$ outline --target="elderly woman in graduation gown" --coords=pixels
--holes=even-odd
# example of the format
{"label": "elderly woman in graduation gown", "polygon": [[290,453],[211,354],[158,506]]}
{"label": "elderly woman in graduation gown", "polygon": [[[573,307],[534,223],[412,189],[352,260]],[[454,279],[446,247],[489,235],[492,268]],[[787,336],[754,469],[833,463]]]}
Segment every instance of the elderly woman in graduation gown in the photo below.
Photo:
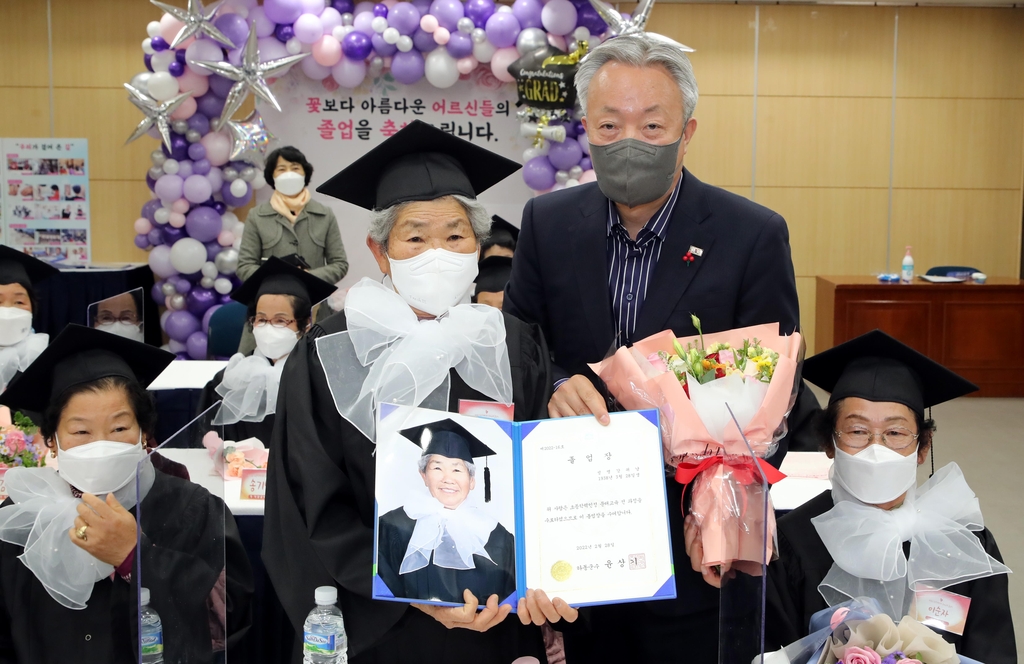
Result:
{"label": "elderly woman in graduation gown", "polygon": [[295,348],[284,370],[269,469],[263,556],[276,591],[299,634],[317,586],[336,585],[349,637],[350,662],[506,662],[526,653],[544,658],[540,630],[504,619],[511,607],[498,605],[500,598],[463,595],[464,607],[414,606],[370,599],[374,544],[374,427],[377,405],[390,402],[456,411],[461,399],[514,402],[516,420],[543,418],[551,386],[549,357],[538,330],[496,309],[468,303],[477,267],[479,245],[491,223],[475,196],[519,169],[518,164],[416,120],[323,185],[319,191],[373,210],[367,244],[387,278],[386,285],[365,278],[348,291],[344,311],[311,328],[310,341]]}
{"label": "elderly woman in graduation gown", "polygon": [[[60,468],[11,468],[5,478],[10,497],[0,511],[0,661],[27,664],[55,662],[136,663],[139,646],[136,569],[141,569],[143,585],[151,591],[151,606],[163,618],[163,655],[165,664],[215,662],[215,641],[222,650],[224,624],[213,607],[227,605],[227,643],[247,629],[251,576],[234,524],[221,501],[196,484],[166,474],[152,467],[143,440],[155,425],[155,406],[145,387],[175,358],[171,353],[94,329],[71,324],[0,397],[3,404],[42,412],[40,432]],[[224,580],[225,557],[231,561],[232,576]],[[141,523],[137,522],[137,496],[142,496]]]}
{"label": "elderly woman in graduation gown", "polygon": [[934,421],[926,418],[924,409],[977,390],[976,386],[877,329],[806,360],[803,377],[832,394],[818,429],[823,449],[833,459],[832,488],[778,520],[779,558],[769,566],[766,640],[770,648],[783,647],[808,634],[810,616],[818,611],[856,597],[872,597],[897,623],[908,611],[915,592],[928,587],[971,598],[963,635],[939,632],[962,655],[990,664],[1016,664],[1017,658],[1008,597],[1007,572],[993,535],[984,525],[978,500],[955,462],[943,467],[921,486],[916,486],[916,467],[925,461],[933,443]]}
{"label": "elderly woman in graduation gown", "polygon": [[227,367],[215,375],[203,390],[198,412],[202,413],[219,400],[222,402],[213,424],[223,425],[223,439],[239,442],[254,437],[265,445],[270,445],[281,374],[289,355],[311,326],[313,305],[327,298],[336,289],[333,285],[276,257],[272,257],[232,294],[232,299],[248,306],[248,319],[255,337],[256,350],[250,355],[239,353],[231,357]]}
{"label": "elderly woman in graduation gown", "polygon": [[34,332],[32,322],[36,307],[36,301],[33,285],[57,273],[57,269],[45,262],[6,246],[0,244],[0,393],[4,390],[17,373],[25,370],[47,346],[50,335]]}

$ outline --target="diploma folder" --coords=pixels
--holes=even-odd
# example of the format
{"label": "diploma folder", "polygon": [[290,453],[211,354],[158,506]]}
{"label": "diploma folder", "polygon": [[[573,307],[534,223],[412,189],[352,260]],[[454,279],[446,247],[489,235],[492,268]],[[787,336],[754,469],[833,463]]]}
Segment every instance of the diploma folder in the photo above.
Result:
{"label": "diploma folder", "polygon": [[[373,599],[461,607],[460,599],[423,596],[424,583],[409,583],[397,568],[407,563],[412,540],[423,542],[423,533],[398,539],[387,526],[383,544],[381,518],[392,524],[396,517],[406,524],[420,523],[409,518],[427,513],[449,514],[438,507],[416,465],[423,449],[403,434],[428,423],[451,419],[494,451],[494,455],[474,460],[476,486],[456,509],[474,509],[470,523],[498,523],[495,532],[503,528],[514,538],[514,563],[493,550],[472,558],[481,574],[499,564],[514,565],[514,590],[497,592],[501,602],[515,608],[528,589],[542,589],[552,598],[559,597],[574,607],[676,598],[662,447],[657,409],[611,413],[609,426],[602,426],[591,416],[520,422],[506,422],[414,407],[383,404],[378,408],[374,537]],[[489,474],[490,501],[484,501],[483,475]],[[438,532],[437,521],[427,521],[423,531]],[[452,579],[451,565],[433,571]],[[475,542],[499,540],[479,532]],[[488,596],[476,595],[482,608]],[[392,578],[393,589],[382,577]]]}

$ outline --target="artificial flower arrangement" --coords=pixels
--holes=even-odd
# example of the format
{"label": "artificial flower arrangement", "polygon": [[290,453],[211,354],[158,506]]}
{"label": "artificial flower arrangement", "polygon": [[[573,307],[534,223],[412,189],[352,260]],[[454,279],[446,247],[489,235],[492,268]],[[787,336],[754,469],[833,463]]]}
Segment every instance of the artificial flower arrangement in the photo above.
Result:
{"label": "artificial flower arrangement", "polygon": [[676,470],[676,480],[684,484],[694,483],[690,510],[700,530],[705,567],[726,566],[755,576],[774,554],[775,514],[762,480],[774,483],[784,476],[762,460],[774,452],[786,430],[786,418],[795,401],[797,385],[795,378],[801,346],[800,334],[781,335],[777,323],[703,334],[699,318],[692,316],[697,336],[677,339],[669,329],[623,348],[599,364],[590,365],[621,405],[632,410],[657,407],[661,415],[663,450],[666,463]]}
{"label": "artificial flower arrangement", "polygon": [[30,418],[19,412],[15,412],[12,417],[10,410],[3,406],[0,410],[0,501],[7,499],[7,492],[3,477],[7,469],[14,467],[41,467],[46,465],[47,448],[38,435],[38,428]]}
{"label": "artificial flower arrangement", "polygon": [[239,442],[222,440],[216,432],[210,431],[203,437],[203,444],[214,461],[214,469],[225,479],[242,478],[242,471],[246,469],[263,469],[267,468],[269,452],[261,441],[254,437]]}
{"label": "artificial flower arrangement", "polygon": [[[881,611],[877,602],[869,598],[857,598],[815,613],[810,620],[811,634],[778,651],[765,654],[763,664],[970,664],[976,661],[957,654],[955,647],[925,625],[909,616],[903,616],[898,623]],[[753,661],[761,662],[760,656]]]}

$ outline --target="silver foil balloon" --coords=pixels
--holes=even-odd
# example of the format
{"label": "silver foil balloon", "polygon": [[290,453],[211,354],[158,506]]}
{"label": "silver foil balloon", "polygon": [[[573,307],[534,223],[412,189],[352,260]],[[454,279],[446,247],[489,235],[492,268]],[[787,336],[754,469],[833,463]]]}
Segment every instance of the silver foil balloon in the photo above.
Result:
{"label": "silver foil balloon", "polygon": [[458,20],[457,25],[457,29],[461,32],[467,34],[472,33],[475,28],[473,20],[467,17],[463,17]]}
{"label": "silver foil balloon", "polygon": [[559,184],[564,184],[568,181],[569,177],[568,172],[561,170],[557,170],[555,176],[556,182]]}
{"label": "silver foil balloon", "polygon": [[167,297],[171,297],[177,292],[174,284],[168,283],[164,283],[161,288],[161,292]]}
{"label": "silver foil balloon", "polygon": [[220,274],[230,275],[236,272],[239,254],[237,250],[233,248],[226,248],[216,255],[214,262]]}
{"label": "silver foil balloon", "polygon": [[177,293],[168,297],[166,301],[166,308],[177,311],[185,309],[186,305],[186,300],[184,295]]}
{"label": "silver foil balloon", "polygon": [[193,129],[189,129],[185,135],[187,141],[191,144],[199,142],[202,138],[202,134],[197,130]]}
{"label": "silver foil balloon", "polygon": [[383,58],[379,56],[375,56],[370,60],[369,71],[371,78],[378,78],[383,71],[384,65]]}
{"label": "silver foil balloon", "polygon": [[148,83],[153,74],[152,72],[144,71],[132,77],[130,84],[134,87],[140,90],[148,90]]}
{"label": "silver foil balloon", "polygon": [[246,182],[251,182],[255,179],[257,172],[255,168],[251,167],[246,167],[239,172],[239,177]]}
{"label": "silver foil balloon", "polygon": [[171,116],[184,101],[192,95],[190,91],[175,96],[167,101],[159,102],[145,94],[130,84],[125,82],[124,86],[130,94],[129,101],[145,114],[145,118],[138,124],[135,130],[126,141],[126,145],[146,134],[151,127],[156,126],[168,151],[172,151],[171,138]]}
{"label": "silver foil balloon", "polygon": [[175,120],[171,125],[173,132],[183,135],[187,133],[189,129],[189,126],[187,120]]}
{"label": "silver foil balloon", "polygon": [[484,42],[488,39],[485,30],[482,28],[476,28],[472,31],[471,36],[473,42],[479,44]]}
{"label": "silver foil balloon", "polygon": [[582,176],[583,170],[578,164],[569,169],[568,173],[570,179],[578,180]]}
{"label": "silver foil balloon", "polygon": [[262,168],[266,160],[266,155],[270,145],[276,138],[266,127],[259,113],[254,109],[251,114],[243,120],[239,121],[230,120],[226,123],[232,138],[232,149],[229,158],[234,161],[246,161]]}
{"label": "silver foil balloon", "polygon": [[653,8],[654,0],[641,0],[634,10],[632,16],[628,21],[623,19],[621,14],[610,4],[602,0],[589,0],[590,4],[609,27],[609,34],[621,36],[643,35],[649,38],[675,47],[685,52],[693,52],[693,49],[657,33],[646,32],[646,25],[649,19]]}
{"label": "silver foil balloon", "polygon": [[239,175],[238,171],[234,167],[227,166],[222,169],[222,174],[223,180],[227,182],[231,182],[237,179]]}
{"label": "silver foil balloon", "polygon": [[151,179],[157,180],[165,174],[163,168],[160,166],[154,166],[149,169],[148,174]]}
{"label": "silver foil balloon", "polygon": [[201,0],[188,0],[187,10],[156,0],[150,2],[184,24],[174,38],[170,45],[171,48],[176,48],[186,40],[193,36],[201,37],[205,35],[234,49],[238,46],[223,34],[212,22],[221,3],[215,3],[215,6],[207,10]]}
{"label": "silver foil balloon", "polygon": [[346,12],[341,15],[342,23],[343,26],[350,26],[354,25],[354,14]]}
{"label": "silver foil balloon", "polygon": [[519,33],[516,42],[516,48],[520,55],[525,55],[525,54],[536,50],[548,44],[547,35],[544,30],[537,28],[526,28]]}
{"label": "silver foil balloon", "polygon": [[167,157],[163,151],[158,149],[151,152],[150,158],[153,165],[161,168],[167,159]]}
{"label": "silver foil balloon", "polygon": [[207,289],[212,289],[214,286],[215,278],[207,277],[204,276],[200,282],[201,287]]}

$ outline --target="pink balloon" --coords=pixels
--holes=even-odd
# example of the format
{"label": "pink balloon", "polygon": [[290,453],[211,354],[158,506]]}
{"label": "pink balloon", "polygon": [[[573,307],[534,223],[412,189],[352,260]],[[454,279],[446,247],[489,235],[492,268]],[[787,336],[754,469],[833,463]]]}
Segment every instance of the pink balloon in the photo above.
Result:
{"label": "pink balloon", "polygon": [[597,178],[596,173],[592,168],[583,172],[578,181],[582,184],[590,182],[595,182]]}
{"label": "pink balloon", "polygon": [[344,57],[332,68],[332,76],[339,86],[346,88],[354,88],[361,84],[366,75],[366,65],[365,61],[354,61]]}
{"label": "pink balloon", "polygon": [[172,203],[170,207],[172,212],[184,214],[189,210],[190,205],[187,199],[181,198],[176,200]]}
{"label": "pink balloon", "polygon": [[472,56],[468,56],[460,59],[457,62],[457,68],[460,74],[466,75],[471,73],[479,64],[478,60]]}
{"label": "pink balloon", "polygon": [[448,28],[439,28],[436,30],[434,30],[434,43],[444,46],[446,44],[450,41],[452,37],[452,33],[448,32]]}
{"label": "pink balloon", "polygon": [[[178,77],[179,88],[181,92],[191,91],[193,99],[200,97],[208,91],[209,87],[209,82],[208,77],[200,74],[193,70],[191,66],[186,66],[183,74]],[[201,69],[198,65],[196,69]]]}
{"label": "pink balloon", "polygon": [[332,35],[323,35],[321,38],[312,44],[312,59],[318,64],[324,67],[332,67],[338,63],[342,56],[342,51],[340,43]]}
{"label": "pink balloon", "polygon": [[422,16],[420,22],[420,26],[425,32],[432,33],[438,28],[439,24],[437,18],[427,13],[426,15]]}
{"label": "pink balloon", "polygon": [[231,146],[231,140],[228,135],[222,132],[212,132],[201,138],[200,142],[206,150],[206,157],[213,166],[221,166],[229,161]]}
{"label": "pink balloon", "polygon": [[509,65],[520,57],[519,53],[514,46],[498,49],[493,55],[490,63],[492,72],[497,79],[503,82],[510,82],[514,81],[514,77],[509,73],[507,69]]}
{"label": "pink balloon", "polygon": [[207,201],[213,193],[209,181],[205,175],[194,174],[185,179],[183,187],[184,194],[187,200],[193,203],[201,203]]}
{"label": "pink balloon", "polygon": [[563,51],[567,50],[567,44],[564,36],[549,34],[548,39],[549,44]]}
{"label": "pink balloon", "polygon": [[193,66],[191,63],[198,61],[211,61],[215,62],[220,61],[223,57],[223,52],[220,46],[215,42],[209,39],[199,39],[186,48],[186,62],[189,63],[187,68],[202,77],[208,77],[213,74],[208,70],[198,65]]}
{"label": "pink balloon", "polygon": [[169,225],[175,228],[181,228],[185,226],[186,220],[185,215],[177,212],[172,212],[169,216]]}
{"label": "pink balloon", "polygon": [[165,13],[160,20],[160,35],[168,44],[172,43],[179,31],[184,27],[184,23],[169,14]]}
{"label": "pink balloon", "polygon": [[170,116],[173,120],[187,120],[195,114],[197,109],[197,103],[194,97],[189,97],[184,100]]}
{"label": "pink balloon", "polygon": [[150,221],[144,217],[139,217],[134,223],[134,229],[137,234],[146,234],[150,232],[153,228],[153,227]]}
{"label": "pink balloon", "polygon": [[220,245],[226,247],[232,245],[235,239],[233,232],[227,230],[223,230],[219,235],[217,240]]}

